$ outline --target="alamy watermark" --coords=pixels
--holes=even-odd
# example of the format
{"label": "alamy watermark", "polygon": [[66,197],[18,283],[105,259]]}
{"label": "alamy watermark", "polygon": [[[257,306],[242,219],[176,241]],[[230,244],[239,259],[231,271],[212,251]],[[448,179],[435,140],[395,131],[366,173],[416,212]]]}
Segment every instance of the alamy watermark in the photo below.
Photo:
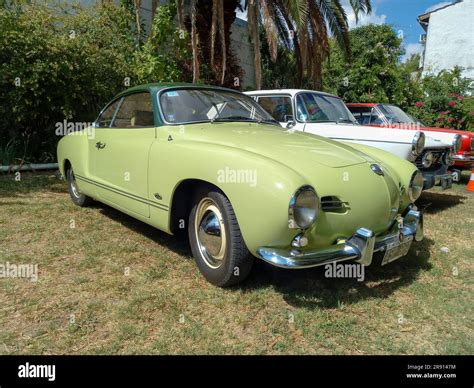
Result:
{"label": "alamy watermark", "polygon": [[219,169],[217,172],[217,181],[220,183],[232,183],[247,184],[251,187],[255,187],[257,183],[257,169],[234,169],[227,167],[223,169]]}
{"label": "alamy watermark", "polygon": [[351,264],[345,264],[334,262],[325,265],[325,278],[356,278],[358,282],[363,282],[365,278],[365,272],[364,265],[355,263]]}
{"label": "alamy watermark", "polygon": [[26,362],[25,364],[19,365],[18,370],[18,378],[39,378],[46,379],[49,381],[55,381],[55,376],[56,376],[55,372],[56,370],[55,365],[37,365]]}
{"label": "alamy watermark", "polygon": [[77,122],[69,121],[65,119],[61,122],[55,122],[55,136],[77,135],[85,133],[89,139],[95,139],[95,128],[93,123],[87,122]]}
{"label": "alamy watermark", "polygon": [[29,279],[33,282],[36,282],[38,279],[38,264],[16,264],[8,262],[4,263],[0,263],[0,278],[22,278]]}

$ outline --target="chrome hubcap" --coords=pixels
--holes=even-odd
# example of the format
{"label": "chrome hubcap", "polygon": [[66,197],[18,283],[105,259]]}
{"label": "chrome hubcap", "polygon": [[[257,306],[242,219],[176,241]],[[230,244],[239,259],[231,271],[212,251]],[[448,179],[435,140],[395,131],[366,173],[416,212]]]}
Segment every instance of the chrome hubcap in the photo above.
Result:
{"label": "chrome hubcap", "polygon": [[213,269],[219,268],[223,262],[225,254],[227,242],[225,228],[222,214],[213,200],[206,197],[200,201],[197,208],[195,221],[196,229],[196,237],[200,253],[206,264]]}
{"label": "chrome hubcap", "polygon": [[73,171],[71,169],[70,174],[70,184],[71,190],[73,194],[76,198],[79,198],[80,196],[80,192],[77,185]]}

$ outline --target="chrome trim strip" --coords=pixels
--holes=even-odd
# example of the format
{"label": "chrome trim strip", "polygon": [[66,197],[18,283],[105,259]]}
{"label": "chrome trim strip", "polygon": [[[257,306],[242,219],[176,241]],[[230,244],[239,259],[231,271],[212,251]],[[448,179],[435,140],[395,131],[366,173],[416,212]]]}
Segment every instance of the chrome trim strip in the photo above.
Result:
{"label": "chrome trim strip", "polygon": [[381,140],[365,139],[359,139],[345,138],[331,137],[327,137],[333,140],[352,141],[363,141],[377,143],[383,143],[402,144],[413,144],[409,142],[401,142],[385,140]]}
{"label": "chrome trim strip", "polygon": [[76,174],[75,175],[76,179],[78,179],[90,184],[92,184],[104,189],[111,191],[115,193],[143,203],[158,208],[161,210],[169,211],[169,206],[162,204],[158,204],[147,199],[127,192],[125,192],[119,189],[113,188],[109,186],[81,176]]}

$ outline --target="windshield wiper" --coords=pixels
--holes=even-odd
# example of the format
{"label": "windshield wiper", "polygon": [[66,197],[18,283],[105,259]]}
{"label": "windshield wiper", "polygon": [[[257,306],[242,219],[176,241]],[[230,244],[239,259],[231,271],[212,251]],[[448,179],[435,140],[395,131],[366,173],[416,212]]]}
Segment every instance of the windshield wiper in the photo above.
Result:
{"label": "windshield wiper", "polygon": [[262,123],[266,123],[280,126],[278,122],[276,120],[270,119],[255,119],[243,116],[229,116],[227,117],[216,117],[210,120],[211,123],[218,122],[236,121],[251,122],[255,122],[260,124]]}

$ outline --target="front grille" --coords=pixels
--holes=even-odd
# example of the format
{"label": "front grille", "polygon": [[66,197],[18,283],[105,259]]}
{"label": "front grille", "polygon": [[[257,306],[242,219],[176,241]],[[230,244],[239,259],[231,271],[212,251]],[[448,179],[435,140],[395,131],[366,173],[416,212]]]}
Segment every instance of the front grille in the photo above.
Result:
{"label": "front grille", "polygon": [[414,162],[417,168],[424,169],[422,162],[423,157],[427,152],[431,152],[434,156],[432,165],[428,168],[439,168],[442,164],[442,158],[445,151],[433,150],[424,150],[422,154],[418,156]]}
{"label": "front grille", "polygon": [[326,196],[321,198],[321,207],[323,211],[328,212],[345,212],[349,207],[349,203],[347,202],[342,201],[342,200],[335,196]]}

